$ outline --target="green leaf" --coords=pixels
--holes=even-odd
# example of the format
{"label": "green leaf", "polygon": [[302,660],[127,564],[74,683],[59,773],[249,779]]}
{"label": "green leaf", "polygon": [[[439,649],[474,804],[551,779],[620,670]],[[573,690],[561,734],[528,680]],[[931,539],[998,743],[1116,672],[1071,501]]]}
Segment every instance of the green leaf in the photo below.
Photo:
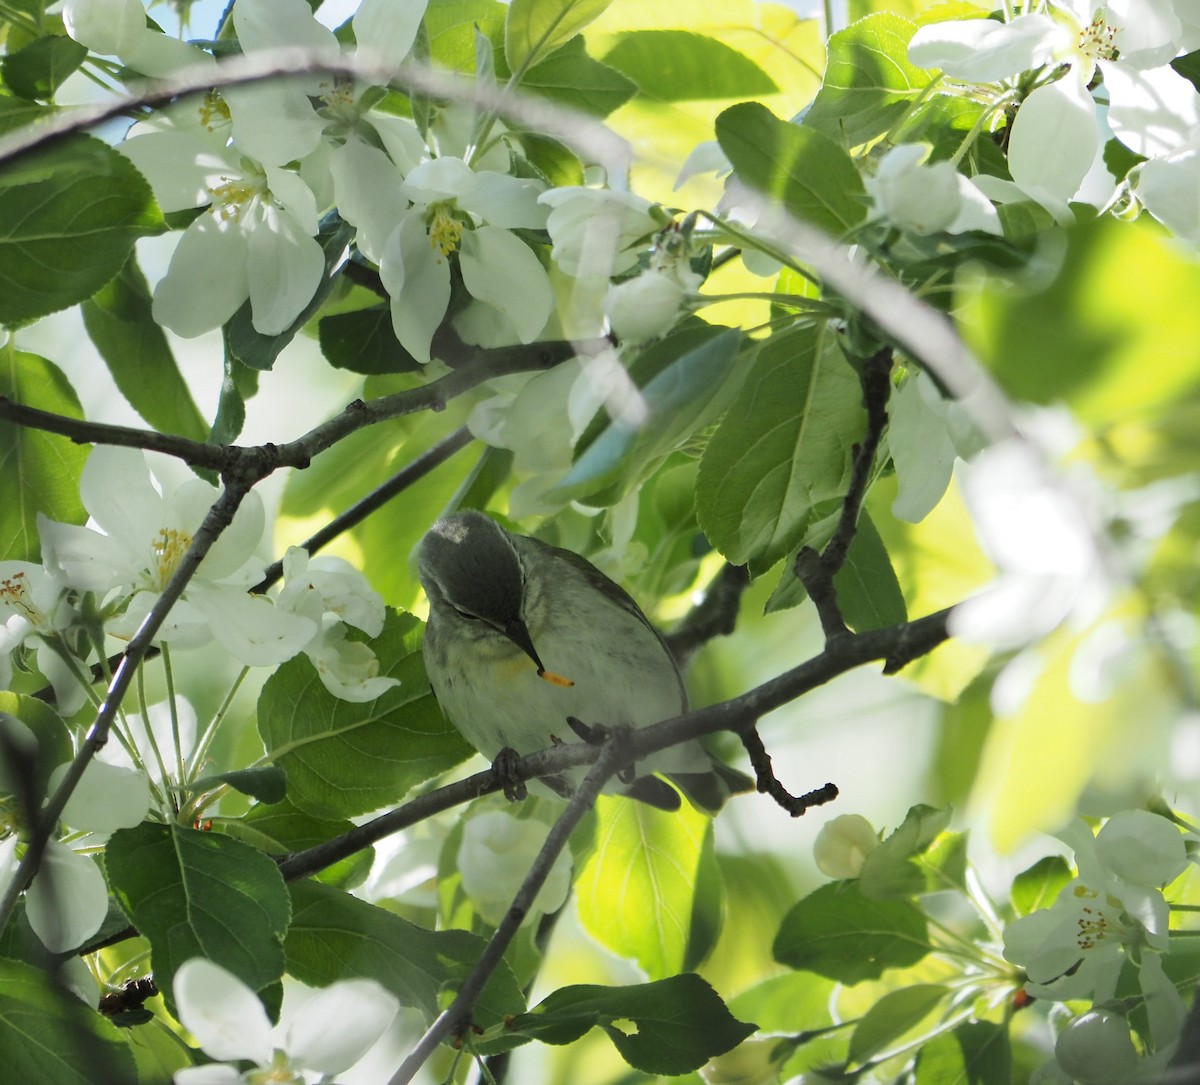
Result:
{"label": "green leaf", "polygon": [[323,220],[316,238],[325,255],[325,273],[314,295],[289,328],[277,335],[267,335],[259,332],[253,327],[251,302],[247,299],[226,325],[226,346],[238,361],[254,370],[270,370],[282,350],[293,340],[298,332],[319,309],[330,292],[337,277],[334,271],[340,264],[354,229],[334,214]]}
{"label": "green leaf", "polygon": [[545,1043],[559,1045],[570,1044],[597,1026],[603,1029],[626,1062],[636,1069],[649,1074],[676,1076],[695,1071],[715,1056],[730,1050],[755,1031],[758,1026],[736,1020],[711,986],[692,972],[645,984],[620,987],[581,985],[559,988],[529,1012],[508,1022],[508,1030]]}
{"label": "green leaf", "polygon": [[429,42],[429,57],[436,65],[457,71],[470,72],[474,70],[476,56],[475,35],[477,28],[495,43],[501,42],[508,6],[496,0],[431,0],[426,10],[423,23]]}
{"label": "green leaf", "polygon": [[726,329],[669,363],[641,389],[647,416],[637,424],[614,421],[583,451],[566,475],[547,495],[548,499],[567,501],[589,496],[591,504],[614,504],[647,478],[667,455],[718,418],[728,407],[740,388],[745,369],[734,362],[743,336],[737,329]]}
{"label": "green leaf", "polygon": [[69,75],[76,71],[89,53],[86,47],[62,34],[40,38],[4,57],[0,64],[0,69],[5,83],[19,98],[49,100]]}
{"label": "green leaf", "polygon": [[281,942],[291,911],[286,887],[275,862],[262,853],[224,835],[171,825],[145,824],[113,833],[105,852],[105,866],[113,893],[141,933],[150,941],[154,976],[169,1005],[173,1004],[171,985],[176,970],[189,959],[200,955],[220,964],[256,991],[280,981],[285,958]]}
{"label": "green leaf", "polygon": [[863,895],[873,898],[902,897],[951,887],[925,861],[925,854],[949,823],[953,811],[948,808],[939,810],[925,805],[916,805],[909,810],[903,823],[866,857],[859,882]]}
{"label": "green leaf", "polygon": [[582,29],[604,12],[613,0],[514,0],[510,5],[505,28],[505,54],[511,71],[526,70],[546,57],[558,47],[577,35]]}
{"label": "green leaf", "polygon": [[576,879],[580,923],[591,936],[616,955],[634,960],[651,979],[667,977],[697,962],[710,949],[716,935],[714,915],[720,913],[720,883],[714,867],[711,820],[686,804],[677,812],[666,812],[620,797],[602,796],[597,805],[597,823],[594,847]]}
{"label": "green leaf", "polygon": [[473,751],[441,713],[429,688],[420,651],[422,625],[413,615],[390,612],[382,635],[370,643],[379,661],[379,675],[398,678],[401,683],[373,702],[362,704],[340,700],[327,691],[307,657],[300,656],[282,665],[264,686],[258,702],[258,728],[271,760],[287,772],[289,797],[302,810],[323,818],[347,817],[369,812],[399,799],[408,789],[464,761]]}
{"label": "green leaf", "polygon": [[981,282],[962,323],[969,341],[1010,397],[1044,404],[1064,401],[1087,427],[1135,419],[1158,405],[1176,406],[1200,387],[1192,356],[1200,334],[1200,309],[1192,303],[1200,289],[1200,265],[1145,218],[1125,223],[1106,216],[1074,225],[1065,231],[1066,249],[1021,289]]}
{"label": "green leaf", "polygon": [[256,394],[258,385],[258,371],[247,367],[232,354],[229,345],[227,327],[223,333],[225,345],[223,364],[223,377],[218,399],[218,406],[209,438],[210,443],[219,444],[232,443],[240,433],[245,422],[245,402]]}
{"label": "green leaf", "polygon": [[395,337],[389,304],[382,304],[363,309],[324,317],[318,323],[318,335],[322,353],[333,367],[367,375],[406,372],[418,372],[423,368],[401,345]]}
{"label": "green leaf", "polygon": [[638,85],[613,68],[590,57],[581,38],[574,38],[528,71],[521,79],[520,87],[560,105],[599,117],[608,116],[637,93]]}
{"label": "green leaf", "polygon": [[97,1082],[131,1082],[136,1080],[134,1061],[120,1030],[39,969],[17,961],[0,959],[0,1080],[25,1085],[93,1085]]}
{"label": "green leaf", "polygon": [[[838,601],[845,619],[850,628],[858,632],[887,627],[907,620],[907,609],[899,583],[882,540],[869,514],[865,510],[860,513],[856,532],[843,565],[834,578]],[[785,563],[780,581],[767,603],[766,612],[770,613],[798,605],[808,596],[803,584],[795,574],[792,563]]]}
{"label": "green leaf", "polygon": [[[5,559],[39,561],[40,545],[35,527],[38,512],[53,520],[81,525],[88,518],[79,496],[79,479],[89,450],[62,436],[0,420],[0,475],[5,481],[5,500],[0,502],[0,553]],[[84,416],[75,392],[62,371],[51,362],[39,356],[11,349],[11,345],[0,354],[0,395],[21,404],[78,419]]]}
{"label": "green leaf", "polygon": [[733,564],[747,564],[756,577],[804,544],[820,548],[833,532],[848,485],[854,445],[866,427],[859,380],[845,359],[828,324],[793,329],[771,337],[757,348],[755,360],[739,396],[712,437],[701,459],[696,498],[698,522],[714,546]]}
{"label": "green leaf", "polygon": [[856,533],[849,549],[845,563],[833,579],[844,618],[853,631],[862,632],[901,623],[907,621],[907,611],[902,591],[882,540],[869,514],[864,511],[859,516]]}
{"label": "green leaf", "polygon": [[7,94],[0,93],[0,135],[7,134],[57,112],[54,108],[19,98],[15,98]]}
{"label": "green leaf", "polygon": [[1072,879],[1072,870],[1064,858],[1056,855],[1044,857],[1021,873],[1014,879],[1011,891],[1011,900],[1017,916],[1024,916],[1051,906],[1064,886]]}
{"label": "green leaf", "polygon": [[905,900],[878,900],[865,898],[857,882],[836,882],[823,886],[800,901],[783,919],[773,947],[775,959],[790,967],[809,971],[852,985],[867,979],[878,979],[886,969],[906,967],[918,963],[931,949],[925,916],[919,908]]}
{"label": "green leaf", "polygon": [[[14,717],[34,735],[37,746],[19,766],[20,777],[17,781],[11,778],[4,747],[0,745],[0,794],[19,794],[22,788],[27,791],[29,799],[39,808],[41,800],[46,794],[49,778],[55,768],[70,761],[75,753],[67,724],[46,704],[36,698],[0,690],[0,713]],[[5,724],[0,716],[0,735],[5,734]]]}
{"label": "green leaf", "polygon": [[[443,1007],[440,998],[443,988],[457,986],[478,960],[486,945],[483,939],[462,930],[431,931],[335,889],[309,881],[292,884],[293,916],[285,943],[289,973],[311,986],[324,986],[349,976],[375,979],[393,993],[404,1005],[419,1009],[430,1020]],[[503,1023],[506,1017],[524,1011],[525,1000],[508,966],[502,963],[490,980],[473,1014],[473,1023],[483,1029]]]}
{"label": "green leaf", "polygon": [[180,372],[164,332],[152,317],[150,290],[132,254],[121,272],[81,306],[85,328],[107,366],[117,386],[134,409],[155,429],[201,441],[207,439],[209,427],[195,404],[188,386]]}
{"label": "green leaf", "polygon": [[862,1063],[879,1053],[919,1024],[950,992],[949,988],[935,984],[920,984],[886,993],[866,1013],[855,1028],[850,1042],[849,1057],[851,1062]]}
{"label": "green leaf", "polygon": [[931,81],[932,74],[911,64],[907,56],[908,44],[916,29],[914,23],[890,13],[881,12],[867,17],[832,35],[828,44],[828,60],[822,86],[803,118],[803,125],[822,132],[843,146],[855,147],[884,134],[897,123],[913,101]]}
{"label": "green leaf", "polygon": [[163,222],[148,185],[129,160],[96,138],[76,134],[0,168],[0,323],[20,324],[85,300],[116,275],[126,263],[136,238],[162,232]]}
{"label": "green leaf", "polygon": [[662,101],[676,101],[755,97],[779,93],[779,87],[754,61],[717,39],[685,30],[641,30],[618,34],[616,43],[604,57],[604,62],[631,79],[643,95]]}
{"label": "green leaf", "polygon": [[1196,50],[1178,57],[1170,62],[1171,67],[1179,74],[1189,81],[1200,91],[1200,50]]}
{"label": "green leaf", "polygon": [[814,128],[783,122],[760,104],[747,101],[724,110],[715,121],[717,139],[741,181],[781,204],[796,218],[839,236],[863,220],[868,212],[865,190],[857,168],[841,146]]}
{"label": "green leaf", "polygon": [[240,793],[257,799],[261,802],[269,804],[281,802],[286,795],[287,781],[285,772],[276,766],[268,765],[213,774],[192,782],[186,789],[192,792],[201,792],[222,784],[226,784]]}
{"label": "green leaf", "polygon": [[[214,828],[270,854],[278,855],[306,850],[350,831],[355,826],[350,820],[317,818],[302,811],[285,798],[272,804],[256,803],[244,817],[233,819],[215,819]],[[345,889],[360,885],[369,874],[375,855],[374,847],[366,847],[320,871],[316,877],[324,883]]]}
{"label": "green leaf", "polygon": [[917,1056],[915,1085],[1010,1085],[1013,1080],[1012,1051],[1008,1031],[1005,1026],[989,1022],[965,1022],[951,1032],[938,1035],[923,1045]]}

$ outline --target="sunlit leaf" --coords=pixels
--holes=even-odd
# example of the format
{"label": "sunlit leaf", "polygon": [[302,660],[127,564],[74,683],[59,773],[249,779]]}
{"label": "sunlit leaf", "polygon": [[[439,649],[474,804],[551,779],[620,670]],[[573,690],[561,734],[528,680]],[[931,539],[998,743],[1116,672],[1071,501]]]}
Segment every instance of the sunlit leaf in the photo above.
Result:
{"label": "sunlit leaf", "polygon": [[616,955],[633,959],[650,978],[665,978],[696,961],[696,936],[702,939],[701,955],[711,946],[715,933],[710,923],[697,930],[696,917],[712,911],[710,902],[701,897],[719,893],[719,880],[704,876],[704,868],[713,864],[711,820],[686,804],[676,812],[666,812],[623,798],[602,796],[597,805],[598,819],[594,849],[576,879],[580,921],[589,934]]}
{"label": "sunlit leaf", "polygon": [[831,329],[823,325],[792,329],[764,341],[739,396],[710,441],[701,460],[696,502],[698,519],[707,536],[732,564],[747,564],[756,576],[803,545],[821,546],[833,531],[847,488],[853,443],[861,438],[865,423],[859,381],[838,347]]}
{"label": "sunlit leaf", "polygon": [[[35,519],[40,512],[52,520],[81,524],[88,518],[79,496],[79,479],[89,450],[66,437],[0,420],[0,474],[5,479],[6,499],[0,503],[0,553],[7,559],[37,561],[41,558]],[[14,402],[78,419],[83,417],[81,405],[65,374],[53,363],[37,355],[6,348],[0,356],[0,393]]]}

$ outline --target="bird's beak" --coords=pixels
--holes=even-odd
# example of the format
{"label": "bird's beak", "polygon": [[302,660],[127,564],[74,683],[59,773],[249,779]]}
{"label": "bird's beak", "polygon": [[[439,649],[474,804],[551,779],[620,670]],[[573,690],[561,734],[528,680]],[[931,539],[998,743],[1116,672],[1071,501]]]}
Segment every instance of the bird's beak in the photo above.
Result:
{"label": "bird's beak", "polygon": [[525,623],[519,618],[514,618],[507,622],[503,630],[505,636],[524,652],[536,665],[538,676],[553,685],[565,687],[573,686],[575,682],[562,676],[546,670],[537,653]]}

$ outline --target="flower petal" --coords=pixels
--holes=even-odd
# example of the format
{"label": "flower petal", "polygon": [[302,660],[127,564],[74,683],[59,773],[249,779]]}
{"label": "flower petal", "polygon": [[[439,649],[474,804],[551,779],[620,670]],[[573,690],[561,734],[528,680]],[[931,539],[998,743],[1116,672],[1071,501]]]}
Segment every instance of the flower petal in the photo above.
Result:
{"label": "flower petal", "polygon": [[221,176],[236,170],[225,154],[187,131],[170,130],[166,131],[148,131],[135,135],[118,145],[117,149],[129,158],[150,184],[158,203],[164,211],[171,212],[207,205],[212,201],[212,186],[218,183]]}
{"label": "flower petal", "polygon": [[214,637],[229,654],[246,666],[272,666],[291,658],[310,641],[316,630],[309,619],[280,611],[270,600],[260,596],[251,596],[242,590],[215,585],[205,585],[188,591],[187,600],[204,618]]}
{"label": "flower petal", "polygon": [[272,1028],[260,999],[244,982],[224,968],[206,959],[197,957],[186,961],[175,973],[173,987],[178,1019],[192,1034],[206,1053],[216,1059],[249,1059],[262,1066],[270,1060],[272,1049],[271,1038]]}
{"label": "flower petal", "polygon": [[409,202],[401,190],[402,175],[398,167],[384,152],[353,136],[332,153],[330,165],[339,214],[356,227],[358,248],[369,259],[379,262],[387,239],[408,208]]}
{"label": "flower petal", "polygon": [[460,266],[464,284],[472,296],[495,307],[511,321],[521,342],[529,343],[542,331],[554,308],[554,294],[545,270],[531,249],[511,232],[498,227],[485,226],[464,234],[460,254]]}
{"label": "flower petal", "polygon": [[372,52],[378,55],[379,59],[388,63],[397,64],[409,53],[427,6],[427,0],[408,0],[400,5],[394,0],[363,0],[352,20],[352,24],[359,53]]}
{"label": "flower petal", "polygon": [[916,66],[927,69],[938,69],[955,78],[977,83],[990,83],[1042,66],[1051,60],[1055,47],[1065,44],[1068,32],[1048,16],[1037,14],[1020,16],[1006,24],[983,18],[939,22],[919,27],[908,46],[908,59]]}
{"label": "flower petal", "polygon": [[1187,146],[1200,125],[1200,114],[1195,87],[1168,65],[1145,71],[1135,71],[1121,64],[1104,65],[1104,80],[1112,100],[1106,117],[1114,133],[1124,145],[1138,154],[1151,158],[1171,154]]}
{"label": "flower petal", "polygon": [[319,244],[307,234],[294,215],[274,207],[266,207],[262,221],[250,236],[248,257],[249,289],[254,329],[265,335],[277,335],[289,328],[312,299],[322,279],[325,268],[324,254]]}
{"label": "flower petal", "polygon": [[166,274],[155,289],[151,313],[155,321],[184,338],[192,338],[223,325],[247,299],[250,287],[247,267],[249,248],[248,238],[238,222],[204,212],[190,224],[179,241]]}
{"label": "flower petal", "polygon": [[411,212],[403,218],[386,242],[380,263],[380,277],[391,298],[392,323],[398,340],[418,362],[430,361],[432,337],[445,315],[451,292],[450,270],[447,260],[431,243],[422,216]]}
{"label": "flower petal", "polygon": [[1035,89],[1022,103],[1013,124],[1009,146],[1009,166],[1013,179],[1027,194],[1040,201],[1046,196],[1052,201],[1067,201],[1075,194],[1101,148],[1095,105],[1082,79],[1074,70],[1057,82]]}
{"label": "flower petal", "polygon": [[61,953],[75,950],[100,929],[108,911],[108,890],[99,866],[92,860],[55,841],[49,841],[38,871],[26,894],[26,914],[32,930],[51,952]]}
{"label": "flower petal", "polygon": [[306,1002],[287,1023],[285,1048],[293,1060],[306,1068],[325,1074],[340,1074],[358,1062],[388,1029],[399,1008],[399,1000],[375,980],[352,979],[335,982]]}
{"label": "flower petal", "polygon": [[321,140],[325,123],[314,110],[305,89],[293,81],[275,81],[224,88],[223,95],[231,108],[234,142],[241,151],[262,164],[279,166],[305,157],[316,149]]}
{"label": "flower petal", "polygon": [[[62,812],[62,820],[72,828],[108,833],[140,824],[149,811],[151,800],[148,776],[142,771],[93,760],[88,764]],[[55,790],[70,767],[65,764],[55,769],[50,778],[50,791]]]}

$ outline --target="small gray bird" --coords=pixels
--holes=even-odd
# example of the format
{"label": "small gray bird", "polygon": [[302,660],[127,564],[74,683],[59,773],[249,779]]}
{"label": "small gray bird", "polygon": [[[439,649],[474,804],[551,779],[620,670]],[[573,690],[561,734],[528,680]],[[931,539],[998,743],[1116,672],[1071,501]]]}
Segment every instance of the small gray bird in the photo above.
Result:
{"label": "small gray bird", "polygon": [[[506,749],[522,756],[575,737],[568,716],[588,725],[646,726],[685,712],[688,698],[676,664],[658,632],[627,593],[581,556],[508,531],[483,513],[467,510],[440,518],[421,541],[418,573],[431,605],[424,640],[425,665],[433,690],[444,712],[478,751],[494,763]],[[714,760],[696,741],[661,751],[637,765],[638,777],[618,790],[668,811],[680,807],[679,793],[653,773],[667,773],[698,806],[713,812],[732,792],[753,789],[752,779]],[[570,794],[571,784],[565,776],[542,780],[559,795]]]}

